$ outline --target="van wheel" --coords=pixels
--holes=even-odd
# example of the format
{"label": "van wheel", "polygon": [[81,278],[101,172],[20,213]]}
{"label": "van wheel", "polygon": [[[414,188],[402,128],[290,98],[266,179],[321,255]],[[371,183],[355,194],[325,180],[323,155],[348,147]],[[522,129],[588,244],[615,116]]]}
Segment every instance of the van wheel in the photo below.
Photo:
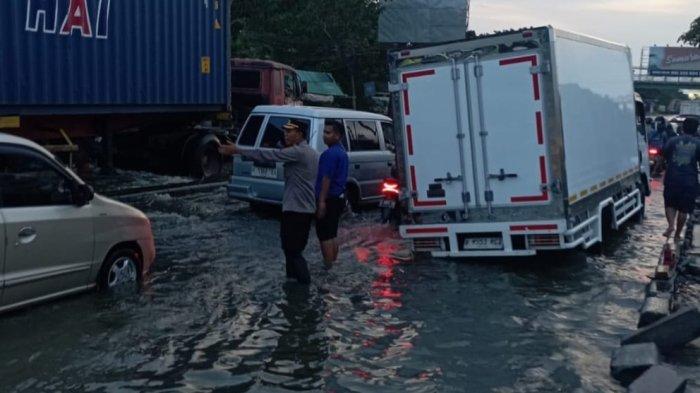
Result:
{"label": "van wheel", "polygon": [[360,201],[359,192],[355,186],[347,186],[347,202],[350,209],[353,213],[359,213]]}
{"label": "van wheel", "polygon": [[141,260],[139,253],[134,248],[124,247],[115,250],[110,253],[106,259],[101,269],[98,279],[98,283],[100,290],[108,292],[136,291],[139,287]]}

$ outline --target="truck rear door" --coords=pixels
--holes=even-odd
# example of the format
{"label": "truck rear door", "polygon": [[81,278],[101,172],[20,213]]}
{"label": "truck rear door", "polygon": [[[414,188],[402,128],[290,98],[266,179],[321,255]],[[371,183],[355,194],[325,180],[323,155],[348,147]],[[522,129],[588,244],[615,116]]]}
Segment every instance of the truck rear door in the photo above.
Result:
{"label": "truck rear door", "polygon": [[[406,183],[412,194],[410,205],[412,211],[433,210],[464,210],[465,204],[463,197],[463,181],[467,182],[467,190],[471,190],[472,183],[462,174],[458,136],[459,128],[457,108],[464,104],[466,90],[463,83],[455,83],[453,77],[457,68],[449,63],[428,68],[407,70],[399,75],[402,85],[402,111],[406,168]],[[460,102],[456,103],[456,97],[461,97]]]}
{"label": "truck rear door", "polygon": [[[543,98],[538,67],[542,62],[537,53],[506,55],[483,61],[470,61],[464,64],[469,80],[475,136],[480,146],[476,149],[479,178],[478,182],[484,192],[483,201],[491,200],[493,206],[516,206],[548,203],[550,199],[548,165],[548,157],[546,149],[545,119],[542,103]],[[490,189],[493,197],[488,196]]]}

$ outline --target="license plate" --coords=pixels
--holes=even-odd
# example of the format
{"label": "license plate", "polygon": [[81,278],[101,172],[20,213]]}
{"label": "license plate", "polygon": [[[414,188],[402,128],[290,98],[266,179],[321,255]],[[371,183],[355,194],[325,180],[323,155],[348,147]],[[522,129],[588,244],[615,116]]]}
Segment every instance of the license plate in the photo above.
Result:
{"label": "license plate", "polygon": [[253,177],[269,178],[273,179],[277,179],[277,168],[253,166],[252,173],[251,173]]}
{"label": "license plate", "polygon": [[392,200],[381,200],[379,204],[379,207],[382,208],[388,208],[393,209],[396,205],[396,201]]}
{"label": "license plate", "polygon": [[481,237],[479,238],[466,238],[463,245],[464,249],[471,250],[486,250],[503,249],[502,238],[498,237]]}

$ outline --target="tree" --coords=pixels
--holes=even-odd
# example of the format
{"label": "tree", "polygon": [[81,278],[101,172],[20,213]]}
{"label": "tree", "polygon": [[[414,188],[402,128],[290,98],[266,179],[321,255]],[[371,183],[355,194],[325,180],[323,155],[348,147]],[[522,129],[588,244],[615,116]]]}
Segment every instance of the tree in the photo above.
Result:
{"label": "tree", "polygon": [[235,57],[250,57],[270,59],[291,65],[296,68],[333,73],[344,88],[354,94],[357,89],[356,81],[386,80],[385,55],[377,40],[377,23],[379,12],[378,2],[373,0],[237,0],[232,5],[234,38],[233,53]]}
{"label": "tree", "polygon": [[700,16],[692,22],[688,31],[679,37],[678,42],[685,43],[694,46],[700,47]]}

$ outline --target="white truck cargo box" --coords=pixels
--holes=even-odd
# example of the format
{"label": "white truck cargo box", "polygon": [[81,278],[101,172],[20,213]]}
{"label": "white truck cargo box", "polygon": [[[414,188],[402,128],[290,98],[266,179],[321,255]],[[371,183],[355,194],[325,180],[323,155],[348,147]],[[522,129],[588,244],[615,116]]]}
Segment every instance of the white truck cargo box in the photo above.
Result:
{"label": "white truck cargo box", "polygon": [[399,228],[403,237],[414,239],[415,250],[432,252],[435,256],[478,256],[533,255],[539,250],[588,247],[602,240],[603,228],[616,228],[633,216],[643,216],[644,196],[649,191],[646,137],[637,125],[643,114],[636,115],[629,48],[548,27],[517,32],[425,48],[404,50],[392,53],[390,62],[394,117],[399,149],[398,155],[406,206],[410,220]]}

